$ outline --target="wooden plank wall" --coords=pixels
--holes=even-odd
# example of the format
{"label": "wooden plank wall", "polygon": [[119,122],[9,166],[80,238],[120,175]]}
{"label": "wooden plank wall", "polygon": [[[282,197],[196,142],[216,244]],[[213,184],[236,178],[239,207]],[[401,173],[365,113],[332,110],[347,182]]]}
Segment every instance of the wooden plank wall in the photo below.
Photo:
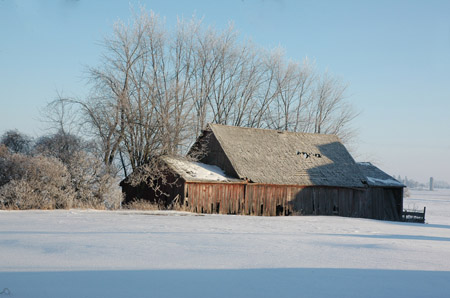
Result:
{"label": "wooden plank wall", "polygon": [[246,187],[246,208],[246,214],[261,215],[271,216],[280,215],[288,215],[292,214],[294,210],[289,203],[294,195],[299,190],[295,187],[292,187],[279,185],[247,184]]}
{"label": "wooden plank wall", "polygon": [[185,203],[186,209],[193,212],[202,213],[239,214],[243,214],[244,198],[244,188],[243,184],[219,183],[216,184],[212,183],[186,183]]}
{"label": "wooden plank wall", "polygon": [[306,187],[277,185],[230,183],[186,183],[187,210],[194,212],[203,213],[235,214],[272,216],[279,215],[336,215],[348,217],[357,217],[387,220],[401,220],[402,204],[402,189],[378,188],[356,189],[325,187]]}

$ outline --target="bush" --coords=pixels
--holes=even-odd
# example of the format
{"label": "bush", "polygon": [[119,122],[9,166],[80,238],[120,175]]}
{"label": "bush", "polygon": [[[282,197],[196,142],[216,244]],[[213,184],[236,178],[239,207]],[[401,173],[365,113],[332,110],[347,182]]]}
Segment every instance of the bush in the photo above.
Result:
{"label": "bush", "polygon": [[74,196],[74,191],[71,185],[71,177],[66,167],[58,159],[49,157],[39,156],[27,156],[15,153],[11,154],[2,150],[0,158],[0,207],[11,209],[44,209],[67,208],[72,207]]}
{"label": "bush", "polygon": [[114,209],[119,208],[122,200],[122,193],[117,180],[109,174],[106,168],[102,162],[92,154],[82,151],[78,151],[72,155],[68,161],[68,170],[72,178],[72,184],[75,190],[75,207],[81,208],[110,209]]}
{"label": "bush", "polygon": [[76,152],[69,157],[66,164],[56,157],[40,155],[31,156],[15,153],[11,153],[4,146],[0,146],[0,208],[7,209],[54,209],[81,208],[114,209],[119,208],[122,200],[122,193],[117,180],[109,174],[106,168],[101,161],[91,154],[81,151]]}

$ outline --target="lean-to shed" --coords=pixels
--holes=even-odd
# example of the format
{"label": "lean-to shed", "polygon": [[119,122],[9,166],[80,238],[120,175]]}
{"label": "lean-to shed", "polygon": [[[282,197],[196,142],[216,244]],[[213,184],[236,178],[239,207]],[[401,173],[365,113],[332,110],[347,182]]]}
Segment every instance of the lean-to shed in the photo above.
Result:
{"label": "lean-to shed", "polygon": [[187,176],[176,162],[167,162],[171,173],[181,181],[176,190],[178,197],[188,210],[196,212],[236,214],[267,215],[286,215],[295,214],[334,215],[395,220],[401,218],[402,199],[398,195],[403,189],[400,183],[394,187],[390,185],[379,185],[370,181],[393,179],[373,174],[368,175],[362,165],[357,164],[336,135],[298,133],[264,129],[246,128],[214,124],[210,124],[192,147],[188,155],[198,159],[197,165],[202,167],[215,166],[222,171],[227,180],[215,181],[194,178]]}
{"label": "lean-to shed", "polygon": [[367,196],[371,197],[372,205],[367,207],[372,213],[372,218],[382,219],[401,220],[401,216],[403,209],[403,188],[406,186],[394,178],[381,170],[369,162],[359,162],[358,165],[366,180],[367,181],[368,189],[366,190]]}
{"label": "lean-to shed", "polygon": [[[156,181],[152,181],[142,182],[137,185],[132,185],[130,180],[135,173],[132,174],[121,182],[122,189],[125,195],[124,204],[128,203],[134,200],[144,200],[165,206],[176,203],[189,206],[188,190],[196,194],[193,197],[195,207],[193,211],[202,213],[206,212],[211,213],[228,213],[228,204],[231,204],[229,197],[240,198],[240,194],[236,193],[231,194],[237,184],[237,191],[240,192],[243,181],[226,175],[219,167],[194,161],[190,159],[167,156],[158,157],[158,161],[153,163],[152,166],[157,167]],[[223,189],[226,184],[227,191],[222,193],[230,193],[226,199],[221,197],[222,192],[213,194],[216,200],[223,201],[222,206],[215,204],[213,211],[208,200],[212,195],[210,191],[206,191],[195,193],[196,185],[201,185],[203,189]]]}

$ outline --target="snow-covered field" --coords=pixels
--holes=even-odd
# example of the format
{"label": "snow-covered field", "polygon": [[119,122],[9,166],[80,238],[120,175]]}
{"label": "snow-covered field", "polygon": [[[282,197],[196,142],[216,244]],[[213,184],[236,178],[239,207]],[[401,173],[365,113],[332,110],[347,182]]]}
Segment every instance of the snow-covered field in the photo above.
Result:
{"label": "snow-covered field", "polygon": [[61,211],[0,211],[0,297],[152,297],[409,297],[450,297],[450,190],[412,191],[412,197],[405,200],[405,207],[427,208],[427,225],[335,217],[312,216],[296,217],[259,217],[210,215],[200,216],[194,214],[174,212],[88,211],[77,210]]}

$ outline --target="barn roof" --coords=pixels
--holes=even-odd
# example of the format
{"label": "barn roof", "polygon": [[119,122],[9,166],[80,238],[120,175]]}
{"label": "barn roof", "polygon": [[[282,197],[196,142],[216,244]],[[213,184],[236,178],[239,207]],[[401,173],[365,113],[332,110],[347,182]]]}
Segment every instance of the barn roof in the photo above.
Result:
{"label": "barn roof", "polygon": [[295,185],[308,185],[355,187],[364,187],[363,181],[364,177],[356,163],[338,137],[334,135],[300,133],[263,129],[247,128],[214,124],[209,124],[209,128],[214,134],[239,177],[257,183]]}
{"label": "barn roof", "polygon": [[225,174],[219,167],[198,162],[191,161],[186,159],[166,156],[163,156],[162,159],[169,167],[187,181],[191,181],[222,182],[232,182],[241,181],[241,180],[230,177]]}
{"label": "barn roof", "polygon": [[381,170],[369,162],[359,162],[358,165],[361,171],[366,178],[369,186],[390,187],[406,187],[403,184],[391,176]]}

